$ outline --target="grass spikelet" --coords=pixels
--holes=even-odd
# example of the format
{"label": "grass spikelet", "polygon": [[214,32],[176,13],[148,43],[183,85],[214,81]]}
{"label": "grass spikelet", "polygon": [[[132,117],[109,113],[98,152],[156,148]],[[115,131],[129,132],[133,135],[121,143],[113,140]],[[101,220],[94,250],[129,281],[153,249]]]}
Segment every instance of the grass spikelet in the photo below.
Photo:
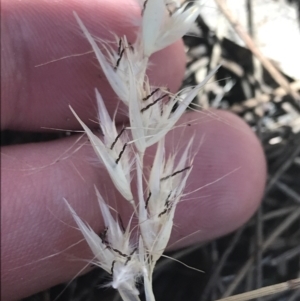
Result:
{"label": "grass spikelet", "polygon": [[[156,262],[162,255],[171,235],[176,207],[183,195],[187,180],[193,165],[193,157],[191,153],[193,137],[189,142],[179,157],[176,152],[167,154],[165,148],[165,136],[174,126],[203,86],[218,69],[213,70],[203,82],[183,95],[181,93],[171,94],[166,87],[152,87],[146,74],[149,57],[155,52],[166,47],[180,38],[187,32],[199,13],[199,5],[180,7],[180,1],[152,0],[140,1],[142,21],[134,44],[129,44],[126,37],[115,37],[116,49],[106,43],[103,47],[105,54],[100,49],[94,39],[76,13],[74,15],[80,27],[91,46],[103,71],[116,95],[128,108],[130,125],[118,132],[114,120],[109,115],[100,93],[96,88],[96,95],[100,125],[104,138],[100,139],[84,124],[74,110],[70,108],[87,135],[98,158],[104,165],[114,185],[124,198],[132,204],[133,214],[139,221],[136,242],[132,241],[130,221],[124,230],[111,214],[110,208],[97,189],[96,194],[105,225],[104,231],[98,236],[90,226],[83,222],[66,200],[65,201],[78,227],[94,254],[96,264],[111,274],[111,280],[107,285],[117,289],[124,301],[140,301],[136,283],[139,278],[143,278],[146,301],[156,301],[152,289],[152,275]],[[144,166],[144,155],[148,148],[157,145],[152,168]],[[131,180],[133,173],[137,181],[136,193],[133,192]],[[149,175],[143,174],[146,167],[151,171]]]}

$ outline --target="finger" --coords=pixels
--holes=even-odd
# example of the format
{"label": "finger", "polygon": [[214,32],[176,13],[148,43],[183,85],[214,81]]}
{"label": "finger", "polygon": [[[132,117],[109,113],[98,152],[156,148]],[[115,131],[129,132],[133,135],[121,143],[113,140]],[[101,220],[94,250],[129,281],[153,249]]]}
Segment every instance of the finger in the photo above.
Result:
{"label": "finger", "polygon": [[[2,4],[2,47],[2,97],[1,124],[4,129],[39,131],[44,127],[70,129],[79,128],[68,107],[70,103],[75,111],[91,126],[96,125],[88,119],[94,119],[96,106],[94,88],[97,87],[105,100],[109,111],[113,114],[118,102],[98,64],[93,53],[79,56],[73,56],[91,51],[91,47],[80,30],[72,11],[76,12],[93,35],[105,40],[112,40],[112,31],[120,36],[126,34],[130,42],[134,41],[134,37],[137,30],[132,21],[141,17],[135,0],[126,0],[108,1],[104,0],[78,1],[74,0],[52,1],[32,1],[4,0]],[[165,85],[174,92],[179,88],[185,68],[185,59],[182,42],[180,41],[154,55],[151,59],[151,66],[149,70],[150,83],[154,85]],[[67,58],[38,67],[36,66],[63,57]],[[117,121],[123,122],[127,117],[120,114]]]}
{"label": "finger", "polygon": [[[100,188],[101,193],[111,206],[117,209],[125,222],[131,214],[131,207],[116,192],[102,166],[96,168],[92,162],[93,152],[88,144],[76,152],[71,151],[83,142],[75,143],[75,137],[52,142],[27,145],[20,147],[7,147],[3,149],[2,162],[3,183],[2,196],[2,287],[3,300],[9,300],[24,297],[53,285],[70,280],[85,264],[75,259],[91,259],[91,254],[85,242],[80,243],[71,248],[66,249],[82,240],[82,234],[70,226],[75,225],[71,215],[63,201],[65,197],[77,213],[84,220],[98,233],[103,230],[103,221],[95,198],[94,183]],[[228,113],[218,112],[219,116],[226,120],[230,126],[215,120],[183,128],[177,128],[168,140],[168,147],[171,151],[180,139],[180,145],[185,145],[193,133],[197,144],[205,133],[204,141],[195,159],[187,190],[191,191],[215,181],[216,182],[191,195],[192,199],[185,197],[183,202],[178,205],[175,221],[176,228],[173,232],[171,244],[193,233],[197,233],[177,245],[210,239],[232,231],[245,222],[253,213],[257,207],[262,195],[266,174],[264,157],[259,143],[249,128],[238,118]],[[195,113],[185,114],[184,120],[189,122],[198,117]],[[57,256],[47,257],[59,252],[63,252]],[[223,176],[231,172],[229,176]]]}

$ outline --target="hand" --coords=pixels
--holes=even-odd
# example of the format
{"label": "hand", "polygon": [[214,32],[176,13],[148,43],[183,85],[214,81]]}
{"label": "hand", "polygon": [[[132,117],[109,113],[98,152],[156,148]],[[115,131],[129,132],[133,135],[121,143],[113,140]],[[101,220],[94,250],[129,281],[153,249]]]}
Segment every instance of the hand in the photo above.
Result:
{"label": "hand", "polygon": [[[73,258],[86,259],[91,257],[87,244],[82,239],[81,233],[73,228],[74,222],[62,198],[67,199],[81,218],[89,223],[95,231],[103,231],[103,221],[95,198],[94,183],[102,190],[102,195],[111,197],[109,203],[117,209],[125,221],[130,212],[126,203],[115,191],[102,165],[97,167],[91,162],[95,155],[87,142],[81,149],[84,139],[76,143],[78,135],[50,142],[2,147],[2,174],[2,300],[15,300],[45,289],[59,283],[70,280],[85,264]],[[98,87],[112,115],[118,103],[94,58],[92,53],[75,57],[70,57],[39,67],[34,66],[62,57],[90,51],[90,46],[81,33],[71,11],[76,11],[85,24],[95,36],[105,39],[111,39],[110,32],[127,35],[133,39],[134,30],[130,22],[132,17],[139,13],[133,1],[120,0],[116,1],[95,0],[87,1],[64,0],[59,2],[3,0],[2,7],[3,28],[2,33],[2,107],[1,116],[2,128],[23,131],[42,131],[42,127],[80,130],[80,126],[68,108],[70,103],[82,120],[91,127],[98,127],[91,119],[96,120],[94,88]],[[227,112],[216,111],[217,115],[227,123],[211,118],[209,122],[200,122],[185,129],[186,134],[181,137],[183,145],[195,131],[197,140],[205,134],[205,139],[196,157],[188,188],[192,190],[217,180],[238,167],[237,171],[217,182],[191,195],[191,199],[179,204],[175,221],[177,228],[172,237],[172,243],[190,234],[196,233],[182,242],[186,244],[210,239],[229,233],[247,221],[254,212],[261,199],[266,178],[265,161],[260,144],[248,126],[237,117]],[[185,58],[182,43],[179,42],[153,56],[149,73],[152,84],[167,85],[173,92],[179,87],[185,67]],[[184,115],[184,121],[199,118],[198,112]],[[120,113],[116,119],[120,127],[128,119]],[[169,139],[170,148],[175,144]]]}

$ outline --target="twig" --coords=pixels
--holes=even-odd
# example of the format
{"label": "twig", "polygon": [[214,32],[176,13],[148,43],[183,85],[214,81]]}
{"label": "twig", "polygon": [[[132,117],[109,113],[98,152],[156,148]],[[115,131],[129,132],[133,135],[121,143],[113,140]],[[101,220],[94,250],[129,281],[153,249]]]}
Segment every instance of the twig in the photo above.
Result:
{"label": "twig", "polygon": [[[219,256],[217,248],[217,242],[215,241],[214,240],[211,244],[212,250],[212,254],[213,266],[214,268],[217,264],[219,260]],[[216,299],[218,295],[217,294],[217,289],[218,285],[217,287],[216,285],[212,287],[211,295],[211,299]],[[217,284],[220,281],[216,281]]]}
{"label": "twig", "polygon": [[[254,278],[254,272],[253,266],[247,270],[247,275],[245,283],[245,289],[242,291],[250,291],[254,289],[256,289],[258,288],[253,286]],[[248,252],[249,256],[252,256],[252,254],[257,254],[254,252],[255,248],[255,235],[249,239],[249,243]]]}
{"label": "twig", "polygon": [[[299,217],[300,213],[300,208],[299,208],[289,216],[276,228],[275,229],[264,243],[262,247],[262,251],[266,251],[269,247],[280,234],[284,231]],[[254,256],[251,256],[241,269],[237,275],[234,280],[229,286],[223,296],[224,297],[230,296],[232,294],[239,284],[244,278],[247,272],[254,262]]]}
{"label": "twig", "polygon": [[116,291],[114,297],[113,295],[113,300],[111,301],[122,301],[120,294],[119,295],[118,291]]}
{"label": "twig", "polygon": [[233,27],[236,32],[253,54],[254,54],[277,83],[283,88],[300,104],[300,97],[298,93],[292,90],[288,82],[273,65],[263,54],[258,48],[255,44],[250,36],[243,27],[233,15],[226,5],[225,0],[215,0],[221,11]]}
{"label": "twig", "polygon": [[290,280],[286,282],[274,285],[269,286],[255,290],[241,294],[221,299],[215,300],[216,301],[246,301],[265,296],[267,296],[275,294],[286,291],[300,289],[300,278]]}
{"label": "twig", "polygon": [[[282,216],[287,215],[296,210],[299,206],[291,206],[283,208],[275,210],[274,210],[263,215],[263,220],[264,222],[267,221],[274,219],[284,217]],[[253,226],[255,225],[255,221],[253,220],[251,220],[247,225],[248,227]]]}
{"label": "twig", "polygon": [[251,269],[249,269],[249,272],[248,270],[245,282],[245,287],[244,291],[250,291],[256,288],[253,287],[253,277],[254,279],[253,271],[254,273],[253,268]]}
{"label": "twig", "polygon": [[282,216],[290,213],[294,211],[299,207],[297,206],[292,206],[284,208],[283,208],[276,210],[270,212],[265,214],[263,218],[264,221],[266,221],[270,220],[274,218],[282,217]]}
{"label": "twig", "polygon": [[245,226],[244,226],[236,232],[229,245],[219,261],[219,262],[210,278],[202,295],[202,300],[207,300],[210,292],[213,286],[214,285],[219,282],[218,279],[221,271],[224,265],[232,251],[235,247],[238,242],[240,237],[242,233],[245,228]]}
{"label": "twig", "polygon": [[287,185],[281,182],[282,181],[277,181],[275,185],[283,192],[297,203],[300,204],[300,195],[295,191]]}
{"label": "twig", "polygon": [[292,295],[287,301],[297,301],[298,299],[299,296],[300,298],[300,290],[299,289],[295,291]]}
{"label": "twig", "polygon": [[298,146],[296,145],[294,150],[287,161],[283,164],[280,167],[277,171],[270,179],[267,185],[265,192],[266,195],[271,189],[276,182],[281,176],[290,166],[293,162],[295,158],[296,157],[297,157],[300,152],[300,143]]}
{"label": "twig", "polygon": [[300,246],[297,246],[283,253],[276,257],[271,260],[271,265],[276,265],[280,264],[280,263],[285,261],[290,260],[296,256],[300,255]]}
{"label": "twig", "polygon": [[[261,63],[259,61],[256,56],[252,53],[252,61],[254,72],[253,71],[254,83],[254,97],[258,100],[259,106],[260,112],[261,110],[260,119],[257,123],[257,134],[261,141],[262,135],[261,130],[262,126],[262,122],[261,118],[264,117],[264,107],[262,106],[263,102],[261,100],[262,90],[261,92],[261,87],[263,84],[263,78],[262,74],[263,72]],[[255,25],[253,21],[253,9],[252,0],[247,0],[247,9],[246,7],[248,14],[248,29],[250,36],[256,44],[256,30]]]}
{"label": "twig", "polygon": [[262,286],[263,275],[262,268],[262,257],[263,237],[263,222],[262,218],[263,214],[262,211],[262,207],[261,205],[257,212],[256,221],[257,219],[256,226],[256,246],[255,244],[256,250],[256,260],[255,258],[256,264],[256,284],[255,282],[256,288],[261,288]]}

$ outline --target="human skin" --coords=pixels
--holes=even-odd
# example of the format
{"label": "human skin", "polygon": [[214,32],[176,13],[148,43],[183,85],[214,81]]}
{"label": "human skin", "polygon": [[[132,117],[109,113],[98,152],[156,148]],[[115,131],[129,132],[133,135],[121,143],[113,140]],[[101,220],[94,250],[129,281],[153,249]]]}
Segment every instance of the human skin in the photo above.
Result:
{"label": "human skin", "polygon": [[[2,147],[1,166],[2,185],[1,196],[1,248],[1,266],[2,300],[16,300],[73,278],[85,264],[79,259],[91,259],[91,254],[79,231],[74,228],[75,224],[63,201],[65,197],[80,217],[88,223],[99,233],[103,228],[103,223],[94,192],[94,183],[105,198],[114,188],[103,167],[92,162],[94,153],[83,138],[77,142],[79,135],[54,141]],[[69,103],[84,122],[92,128],[98,127],[92,120],[96,119],[94,88],[98,88],[104,99],[111,114],[115,111],[118,102],[96,62],[92,53],[68,58],[39,67],[34,66],[59,58],[87,52],[91,50],[74,19],[72,11],[76,11],[82,20],[95,36],[105,39],[110,37],[109,31],[134,37],[134,30],[128,16],[139,16],[134,1],[122,0],[113,1],[97,0],[84,1],[76,0],[49,1],[27,0],[2,0],[2,13],[1,73],[2,79],[1,102],[1,128],[22,131],[41,131],[44,127],[73,130],[80,130],[80,126],[68,108]],[[185,145],[191,135],[195,134],[198,141],[205,135],[204,140],[195,159],[187,191],[193,190],[215,181],[220,180],[187,197],[186,201],[179,204],[175,220],[176,228],[171,239],[171,245],[180,240],[174,247],[215,238],[232,231],[247,221],[255,211],[262,197],[266,176],[266,167],[263,152],[259,142],[248,126],[236,116],[227,112],[216,111],[214,117],[204,117],[196,113],[186,114],[180,123],[193,121],[193,126],[176,129],[181,145]],[[185,57],[182,43],[179,42],[152,56],[149,74],[152,84],[168,86],[174,92],[179,88],[185,68]],[[127,221],[130,213],[127,205],[117,192],[108,202],[119,211],[123,220]],[[127,115],[120,113],[115,121],[121,126],[127,122]],[[172,132],[166,146],[170,150],[174,148]],[[232,171],[231,175],[221,178]]]}

